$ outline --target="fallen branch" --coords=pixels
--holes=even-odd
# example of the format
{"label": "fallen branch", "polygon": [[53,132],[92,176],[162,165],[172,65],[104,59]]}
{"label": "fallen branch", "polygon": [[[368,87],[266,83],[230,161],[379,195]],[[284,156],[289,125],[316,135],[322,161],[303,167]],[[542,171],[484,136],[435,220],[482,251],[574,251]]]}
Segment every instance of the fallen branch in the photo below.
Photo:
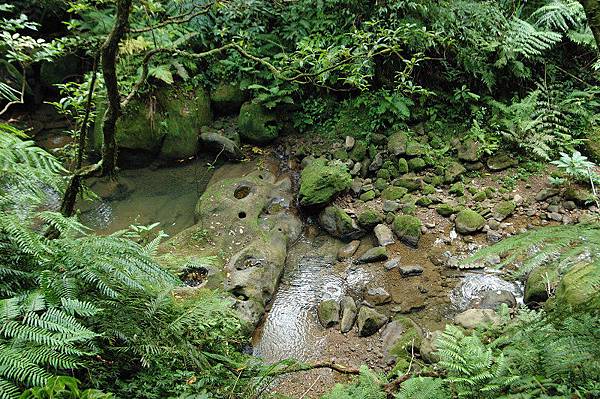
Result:
{"label": "fallen branch", "polygon": [[320,361],[313,363],[293,363],[284,367],[281,369],[276,369],[270,373],[270,376],[277,376],[297,372],[314,370],[315,369],[328,369],[332,370],[342,374],[351,375],[356,375],[360,374],[360,370],[358,369],[336,363],[332,361]]}

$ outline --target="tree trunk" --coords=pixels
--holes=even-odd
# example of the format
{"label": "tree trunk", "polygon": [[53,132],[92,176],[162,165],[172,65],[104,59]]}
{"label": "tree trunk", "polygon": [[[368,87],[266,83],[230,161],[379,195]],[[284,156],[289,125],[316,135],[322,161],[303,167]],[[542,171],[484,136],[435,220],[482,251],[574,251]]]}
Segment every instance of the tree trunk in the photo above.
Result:
{"label": "tree trunk", "polygon": [[118,83],[116,71],[116,61],[119,43],[127,31],[132,0],[118,0],[115,23],[101,49],[102,63],[102,71],[107,92],[107,97],[108,105],[104,116],[102,129],[103,133],[102,162],[102,169],[101,174],[104,176],[110,176],[114,175],[116,164],[117,152],[117,148],[115,136],[116,130],[116,124],[121,113],[120,96],[118,88]]}
{"label": "tree trunk", "polygon": [[594,37],[597,47],[599,54],[600,52],[600,0],[579,0],[582,5],[583,5],[585,12],[588,24],[590,27]]}

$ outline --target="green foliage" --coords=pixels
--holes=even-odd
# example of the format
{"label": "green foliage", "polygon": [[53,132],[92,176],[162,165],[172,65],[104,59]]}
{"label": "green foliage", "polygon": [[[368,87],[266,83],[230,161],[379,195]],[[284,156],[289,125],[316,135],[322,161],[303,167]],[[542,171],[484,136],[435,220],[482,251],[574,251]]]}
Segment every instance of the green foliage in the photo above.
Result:
{"label": "green foliage", "polygon": [[397,399],[447,399],[452,397],[445,386],[445,382],[442,378],[422,377],[414,377],[402,383],[400,390],[395,397]]}
{"label": "green foliage", "polygon": [[61,376],[49,378],[45,386],[31,388],[23,392],[19,398],[20,399],[109,399],[114,397],[110,394],[106,394],[101,391],[92,389],[88,389],[81,391],[78,386],[80,382],[73,377]]}
{"label": "green foliage", "polygon": [[560,152],[560,159],[550,162],[556,166],[568,176],[576,181],[587,183],[591,182],[596,183],[600,181],[600,177],[595,169],[596,165],[590,161],[578,151],[574,151],[572,155]]}
{"label": "green foliage", "polygon": [[337,384],[333,390],[322,397],[322,399],[385,399],[386,395],[381,388],[381,379],[373,372],[369,370],[366,366],[362,366],[360,370],[360,374],[356,382],[348,385]]}

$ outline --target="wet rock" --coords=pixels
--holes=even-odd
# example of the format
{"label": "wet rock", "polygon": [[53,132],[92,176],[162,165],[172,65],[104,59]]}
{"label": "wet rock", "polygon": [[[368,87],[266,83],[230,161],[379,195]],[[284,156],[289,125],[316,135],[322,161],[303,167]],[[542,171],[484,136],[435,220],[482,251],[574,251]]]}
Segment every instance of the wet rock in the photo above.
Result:
{"label": "wet rock", "polygon": [[422,233],[421,229],[422,225],[421,220],[413,216],[407,215],[399,215],[394,218],[392,226],[394,232],[402,242],[414,247],[417,247]]}
{"label": "wet rock", "polygon": [[416,276],[422,274],[424,270],[422,266],[418,265],[404,265],[399,267],[399,270],[402,277],[407,277]]}
{"label": "wet rock", "polygon": [[378,224],[374,229],[374,233],[378,241],[379,245],[384,247],[395,243],[394,235],[391,229],[387,225],[383,224]]}
{"label": "wet rock", "polygon": [[596,310],[600,308],[600,290],[598,290],[598,281],[600,281],[600,268],[595,262],[582,262],[572,267],[562,278],[556,290],[555,301],[563,306],[567,306],[577,310]]}
{"label": "wet rock", "polygon": [[461,326],[466,329],[473,329],[479,326],[488,324],[497,325],[501,323],[501,319],[499,315],[497,315],[495,311],[490,309],[469,309],[465,311],[456,315],[454,319],[454,323]]}
{"label": "wet rock", "polygon": [[353,219],[342,209],[336,206],[329,206],[322,211],[319,216],[319,225],[333,237],[339,238],[344,241],[348,241],[357,239],[361,237],[365,234],[365,231],[360,228],[354,219]]}
{"label": "wet rock", "polygon": [[350,136],[346,136],[344,146],[346,151],[348,151],[352,150],[355,144],[355,140],[354,137]]}
{"label": "wet rock", "polygon": [[481,230],[485,224],[485,219],[478,213],[474,211],[466,209],[467,210],[460,211],[457,215],[455,222],[456,231],[461,234],[472,234],[477,232]]}
{"label": "wet rock", "polygon": [[340,305],[336,300],[330,299],[322,302],[318,305],[317,312],[319,320],[322,326],[326,328],[329,328],[339,323]]}
{"label": "wet rock", "polygon": [[492,211],[492,215],[496,220],[501,221],[505,219],[509,216],[515,211],[516,207],[515,202],[508,200],[510,201],[503,201],[497,204]]}
{"label": "wet rock", "polygon": [[466,172],[466,170],[463,165],[457,162],[452,162],[446,169],[444,173],[444,181],[447,183],[451,183],[456,181],[462,174]]}
{"label": "wet rock", "polygon": [[354,240],[347,244],[342,247],[338,250],[337,257],[338,260],[342,260],[347,259],[353,256],[359,247],[361,242],[359,241],[361,240]]}
{"label": "wet rock", "polygon": [[488,159],[487,164],[488,168],[493,171],[498,171],[503,170],[518,164],[518,161],[513,157],[507,154],[499,154],[492,156]]}
{"label": "wet rock", "polygon": [[357,307],[355,302],[353,298],[349,296],[344,296],[340,302],[341,312],[340,329],[342,333],[346,333],[351,330],[355,322],[357,315]]}
{"label": "wet rock", "polygon": [[388,321],[388,317],[380,313],[373,309],[366,306],[361,306],[358,315],[358,330],[359,336],[364,337],[370,336],[374,334],[380,330]]}
{"label": "wet rock", "polygon": [[505,304],[512,308],[516,306],[516,300],[514,295],[510,291],[502,290],[492,290],[484,292],[478,304],[479,308],[484,309],[489,309],[496,310],[501,307],[502,304]]}
{"label": "wet rock", "polygon": [[328,163],[324,158],[319,158],[311,163],[302,171],[300,179],[299,201],[302,206],[320,206],[328,204],[336,195],[350,188],[352,184],[352,180],[351,176],[344,165],[337,163]]}
{"label": "wet rock", "polygon": [[377,306],[385,304],[391,302],[391,297],[389,293],[382,287],[375,288],[369,288],[365,293],[364,297],[366,301],[373,305]]}
{"label": "wet rock", "polygon": [[402,155],[406,153],[406,149],[408,142],[408,135],[403,132],[398,132],[389,137],[387,146],[388,150],[392,155],[397,156]]}
{"label": "wet rock", "polygon": [[388,259],[387,248],[379,246],[380,247],[375,247],[368,250],[356,260],[357,265],[358,264],[371,263],[383,261]]}
{"label": "wet rock", "polygon": [[535,197],[536,201],[540,202],[548,199],[559,194],[560,190],[559,189],[551,188],[544,188],[537,193]]}
{"label": "wet rock", "polygon": [[388,261],[384,264],[384,268],[387,270],[391,270],[395,268],[399,265],[400,259],[398,258],[394,258]]}

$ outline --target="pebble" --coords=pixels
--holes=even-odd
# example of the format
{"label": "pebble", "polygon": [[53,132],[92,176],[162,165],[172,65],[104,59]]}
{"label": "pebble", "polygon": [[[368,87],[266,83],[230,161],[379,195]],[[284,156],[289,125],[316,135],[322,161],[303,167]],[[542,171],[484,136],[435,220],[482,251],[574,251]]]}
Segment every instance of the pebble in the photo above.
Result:
{"label": "pebble", "polygon": [[563,217],[563,215],[559,213],[555,212],[551,212],[547,214],[547,217],[552,220],[555,221],[559,222],[562,221]]}
{"label": "pebble", "polygon": [[391,270],[395,268],[399,265],[400,259],[398,258],[393,258],[385,263],[384,266],[386,270]]}
{"label": "pebble", "polygon": [[407,265],[405,266],[400,266],[399,269],[400,273],[402,277],[408,277],[415,276],[419,275],[423,273],[423,267],[419,265]]}

